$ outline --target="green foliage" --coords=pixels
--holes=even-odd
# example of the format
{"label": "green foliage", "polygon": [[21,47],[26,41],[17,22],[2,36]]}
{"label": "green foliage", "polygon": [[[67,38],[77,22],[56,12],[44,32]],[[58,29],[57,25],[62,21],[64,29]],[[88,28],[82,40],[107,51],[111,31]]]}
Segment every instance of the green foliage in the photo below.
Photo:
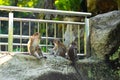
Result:
{"label": "green foliage", "polygon": [[38,0],[19,0],[19,1],[17,5],[17,6],[22,7],[34,7],[37,3]]}
{"label": "green foliage", "polygon": [[27,48],[25,47],[19,48],[21,47],[15,47],[13,50],[13,52],[22,52],[20,51],[24,52],[27,52]]}
{"label": "green foliage", "polygon": [[119,48],[111,57],[110,55],[110,60],[114,60],[118,58],[119,58],[120,52],[120,46]]}
{"label": "green foliage", "polygon": [[43,50],[41,51],[46,52],[47,50],[46,46],[40,48]]}
{"label": "green foliage", "polygon": [[115,69],[115,73],[117,73],[120,77],[120,65],[119,67],[120,61],[120,45],[118,49],[113,55],[111,55],[109,59],[111,63],[111,67],[112,65]]}
{"label": "green foliage", "polygon": [[11,0],[0,0],[0,5],[7,5],[7,6],[11,5]]}
{"label": "green foliage", "polygon": [[55,7],[56,5],[57,9],[64,10],[75,11],[79,11],[80,9],[81,1],[83,0],[56,0],[55,3]]}
{"label": "green foliage", "polygon": [[0,5],[14,6],[23,7],[34,7],[38,4],[39,0],[0,0]]}

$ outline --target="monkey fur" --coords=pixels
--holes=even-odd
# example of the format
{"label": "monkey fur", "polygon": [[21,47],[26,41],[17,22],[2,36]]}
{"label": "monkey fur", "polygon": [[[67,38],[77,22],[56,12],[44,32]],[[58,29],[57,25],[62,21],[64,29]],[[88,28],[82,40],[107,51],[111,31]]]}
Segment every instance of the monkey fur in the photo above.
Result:
{"label": "monkey fur", "polygon": [[78,79],[82,80],[86,80],[83,75],[83,74],[80,70],[80,68],[79,70],[76,64],[77,58],[78,60],[77,56],[77,52],[78,52],[77,48],[77,44],[74,42],[72,42],[69,47],[68,50],[67,54],[69,58],[72,62],[71,64],[74,68],[79,76]]}
{"label": "monkey fur", "polygon": [[77,48],[77,44],[74,42],[72,42],[69,47],[68,50],[67,54],[69,59],[72,61],[72,65],[73,63],[74,65],[77,58],[77,52],[78,52]]}
{"label": "monkey fur", "polygon": [[56,39],[52,42],[54,43],[54,47],[53,50],[55,54],[55,56],[58,55],[59,56],[66,57],[66,54],[65,56],[67,49],[66,47],[60,40]]}
{"label": "monkey fur", "polygon": [[39,59],[43,57],[46,58],[45,55],[44,57],[41,49],[39,46],[40,41],[41,37],[40,33],[37,32],[33,34],[29,39],[27,46],[29,54],[34,56]]}

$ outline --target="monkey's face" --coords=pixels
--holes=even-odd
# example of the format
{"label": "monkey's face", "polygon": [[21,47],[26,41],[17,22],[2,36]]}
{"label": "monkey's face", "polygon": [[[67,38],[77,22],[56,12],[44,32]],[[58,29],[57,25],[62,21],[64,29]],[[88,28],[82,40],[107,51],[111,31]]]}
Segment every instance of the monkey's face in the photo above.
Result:
{"label": "monkey's face", "polygon": [[41,39],[41,37],[40,33],[37,32],[33,35],[34,39],[39,39],[37,40]]}
{"label": "monkey's face", "polygon": [[53,41],[53,42],[55,46],[58,46],[60,43],[60,41],[56,39]]}
{"label": "monkey's face", "polygon": [[53,41],[53,43],[56,47],[58,43],[57,42],[57,41]]}
{"label": "monkey's face", "polygon": [[37,38],[41,39],[41,37],[40,33],[37,32],[33,34],[34,39],[35,38]]}
{"label": "monkey's face", "polygon": [[37,35],[33,37],[36,39],[40,39],[40,37],[41,36]]}

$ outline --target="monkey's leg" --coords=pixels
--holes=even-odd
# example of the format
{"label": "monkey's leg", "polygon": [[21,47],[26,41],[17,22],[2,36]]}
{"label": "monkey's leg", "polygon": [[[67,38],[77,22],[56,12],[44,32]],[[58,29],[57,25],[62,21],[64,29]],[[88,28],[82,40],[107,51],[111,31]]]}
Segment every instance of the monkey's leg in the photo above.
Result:
{"label": "monkey's leg", "polygon": [[44,53],[40,52],[38,55],[42,58],[46,58],[44,59],[48,58],[42,54]]}
{"label": "monkey's leg", "polygon": [[33,46],[30,46],[28,49],[29,54],[32,55],[35,53],[35,50]]}
{"label": "monkey's leg", "polygon": [[44,56],[40,47],[37,47],[36,52],[37,50],[38,55],[42,58],[46,58],[48,57]]}
{"label": "monkey's leg", "polygon": [[58,53],[57,51],[54,51],[54,55],[55,57],[59,54]]}
{"label": "monkey's leg", "polygon": [[34,56],[38,58],[39,60],[40,58],[40,56],[39,55],[35,50],[34,55]]}

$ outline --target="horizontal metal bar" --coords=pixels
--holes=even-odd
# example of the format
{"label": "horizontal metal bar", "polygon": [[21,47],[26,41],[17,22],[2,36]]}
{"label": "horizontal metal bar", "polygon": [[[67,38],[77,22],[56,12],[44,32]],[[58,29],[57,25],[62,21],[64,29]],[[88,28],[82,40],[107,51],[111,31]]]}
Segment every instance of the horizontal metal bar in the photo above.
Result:
{"label": "horizontal metal bar", "polygon": [[78,53],[77,56],[87,56],[83,53],[80,53],[82,54]]}
{"label": "horizontal metal bar", "polygon": [[[8,43],[4,42],[0,42],[0,45],[8,45]],[[13,45],[18,46],[20,46],[21,44],[19,43],[13,43]],[[26,46],[28,45],[23,43],[22,42],[22,46]],[[42,47],[43,46],[47,46],[43,44],[38,45],[41,46]],[[47,45],[48,47],[52,47],[54,45]]]}
{"label": "horizontal metal bar", "polygon": [[[8,34],[0,34],[0,38],[8,38]],[[13,35],[14,38],[19,38],[17,39],[21,38],[21,36],[19,35]],[[29,36],[26,36],[22,35],[23,40],[24,39],[29,39]]]}
{"label": "horizontal metal bar", "polygon": [[39,13],[52,14],[65,15],[78,16],[90,16],[91,14],[92,13],[81,12],[69,11],[57,10],[47,9],[33,8],[22,7],[8,6],[0,6],[0,10],[13,11],[26,12],[30,12]]}
{"label": "horizontal metal bar", "polygon": [[[23,35],[22,36],[18,35],[13,35],[13,38],[19,39],[20,38],[25,39],[29,39],[30,37],[31,36],[27,36]],[[6,34],[0,34],[0,38],[8,38],[8,35]],[[50,39],[54,39],[54,37],[41,37],[41,39],[47,39],[45,38]],[[59,39],[63,39],[61,38],[56,38]]]}
{"label": "horizontal metal bar", "polygon": [[[49,23],[55,23],[68,24],[72,24],[81,25],[85,25],[85,22],[78,22],[66,21],[61,21],[49,20],[36,19],[32,19],[24,18],[15,18],[12,20],[17,21],[22,21],[26,22],[31,21],[32,22],[36,22]],[[0,17],[0,20],[3,20],[8,21],[9,18],[7,17]]]}
{"label": "horizontal metal bar", "polygon": [[[4,42],[0,42],[0,45],[8,45],[8,43]],[[13,43],[13,45],[17,45],[15,46],[22,45],[19,43]],[[27,44],[22,44],[23,46],[27,46]]]}
{"label": "horizontal metal bar", "polygon": [[22,52],[16,51],[18,52],[13,52],[9,53],[8,51],[0,51],[4,56],[4,54],[13,55],[21,53],[19,54],[23,53],[21,54],[25,53],[23,54],[28,53],[30,52]]}

